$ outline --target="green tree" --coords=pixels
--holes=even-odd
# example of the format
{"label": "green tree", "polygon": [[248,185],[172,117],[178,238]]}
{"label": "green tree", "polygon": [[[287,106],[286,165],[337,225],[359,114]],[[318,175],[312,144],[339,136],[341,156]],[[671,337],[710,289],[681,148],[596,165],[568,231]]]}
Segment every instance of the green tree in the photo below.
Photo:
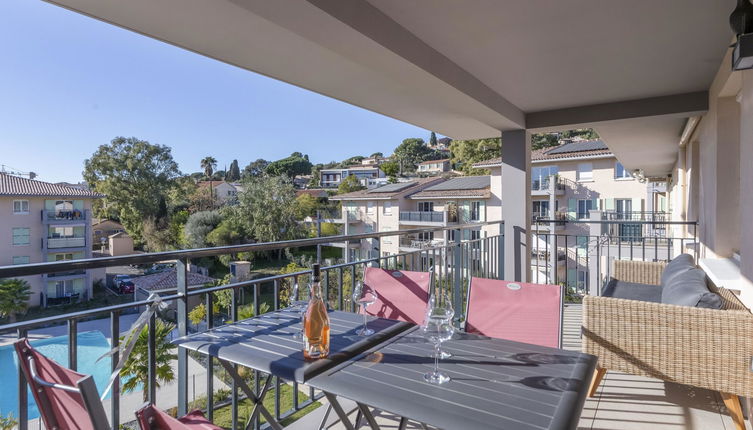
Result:
{"label": "green tree", "polygon": [[452,161],[455,165],[457,169],[462,170],[465,175],[473,175],[488,174],[488,170],[475,168],[474,169],[473,164],[500,156],[501,150],[501,138],[486,138],[488,139],[468,140],[455,140],[451,142]]}
{"label": "green tree", "polygon": [[322,223],[321,226],[321,233],[322,237],[339,235],[340,233],[339,229],[337,225],[333,223]]}
{"label": "green tree", "polygon": [[559,137],[558,133],[538,133],[532,135],[532,149],[535,150],[556,146],[559,144]]}
{"label": "green tree", "polygon": [[430,137],[429,144],[432,148],[436,147],[437,143],[437,138],[435,132],[432,131]]}
{"label": "green tree", "polygon": [[237,159],[234,159],[231,164],[226,174],[224,179],[229,182],[240,181],[241,175]]}
{"label": "green tree", "polygon": [[239,203],[234,209],[232,216],[239,218],[245,225],[247,230],[253,238],[261,242],[269,242],[293,239],[300,237],[302,233],[295,212],[291,208],[295,206],[296,196],[295,189],[290,181],[280,176],[270,176],[266,177],[249,178],[243,181],[244,192],[239,193]]}
{"label": "green tree", "polygon": [[389,177],[397,177],[399,173],[399,163],[396,161],[388,161],[380,164],[380,169]]}
{"label": "green tree", "polygon": [[343,179],[340,183],[338,187],[338,194],[343,194],[366,189],[366,187],[362,185],[358,179],[355,175],[350,175]]}
{"label": "green tree", "polygon": [[381,152],[375,152],[370,155],[370,158],[380,157],[384,157],[384,154]]}
{"label": "green tree", "polygon": [[[148,378],[148,327],[144,327],[139,334],[132,351],[125,363],[121,373],[124,379],[123,388],[124,392],[131,392],[139,386],[143,388],[143,400],[146,401],[148,393],[146,389]],[[177,359],[177,355],[174,353],[176,346],[170,342],[169,336],[175,326],[157,318],[155,328],[155,362],[156,372],[155,385],[158,389],[162,384],[172,382],[175,378],[172,366],[172,361]]]}
{"label": "green tree", "polygon": [[294,153],[288,157],[269,163],[265,170],[265,173],[272,176],[286,176],[291,178],[300,175],[307,175],[311,173],[312,163],[308,160],[308,156],[298,153]]}
{"label": "green tree", "polygon": [[208,246],[207,236],[224,220],[219,211],[203,211],[191,214],[188,218],[184,228],[184,238],[186,245],[190,248],[202,248]]}
{"label": "green tree", "polygon": [[244,169],[242,176],[243,178],[250,177],[258,177],[264,175],[266,169],[269,164],[269,161],[262,159],[258,159],[249,163]]}
{"label": "green tree", "polygon": [[302,194],[296,197],[294,208],[296,215],[295,215],[298,220],[302,220],[309,216],[315,216],[316,212],[320,207],[319,201],[314,197],[309,194]]}
{"label": "green tree", "polygon": [[[249,305],[240,306],[238,309],[238,320],[242,320],[254,317],[255,315],[254,304],[247,304]],[[259,304],[259,315],[265,314],[265,313],[269,312],[271,308],[267,302],[264,302]]]}
{"label": "green tree", "polygon": [[200,165],[204,172],[204,174],[207,180],[211,180],[213,176],[214,170],[217,165],[217,160],[211,156],[207,156],[201,160]]}
{"label": "green tree", "polygon": [[117,137],[109,144],[100,146],[90,159],[85,161],[83,177],[93,190],[105,194],[107,197],[96,203],[98,216],[115,216],[124,226],[129,234],[138,242],[142,241],[141,232],[144,218],[158,216],[160,198],[169,196],[172,188],[176,186],[176,179],[180,174],[177,163],[173,160],[170,148],[162,145],[154,145],[136,138]]}
{"label": "green tree", "polygon": [[20,279],[5,279],[0,282],[0,317],[8,318],[11,323],[16,321],[16,314],[23,312],[27,309],[31,293],[29,284],[26,280]]}
{"label": "green tree", "polygon": [[401,174],[404,172],[411,172],[416,170],[416,167],[420,162],[425,161],[432,151],[426,146],[424,140],[419,138],[409,138],[403,140],[401,144],[394,150],[394,155],[399,165]]}
{"label": "green tree", "polygon": [[226,215],[223,220],[210,232],[206,236],[206,241],[209,245],[216,246],[226,246],[246,243],[250,240],[246,225],[242,221],[240,216],[234,216],[235,208],[225,210]]}
{"label": "green tree", "polygon": [[0,430],[13,430],[18,424],[18,420],[16,420],[12,412],[6,416],[0,416]]}
{"label": "green tree", "polygon": [[320,186],[320,178],[321,174],[322,164],[318,164],[312,167],[311,175],[311,179],[307,185],[311,188],[315,188]]}

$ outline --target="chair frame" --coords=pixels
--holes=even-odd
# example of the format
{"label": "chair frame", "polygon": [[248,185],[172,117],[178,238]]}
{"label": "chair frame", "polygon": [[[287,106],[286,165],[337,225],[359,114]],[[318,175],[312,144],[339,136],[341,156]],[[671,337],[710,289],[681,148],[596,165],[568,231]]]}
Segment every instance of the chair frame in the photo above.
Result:
{"label": "chair frame", "polygon": [[[562,349],[563,347],[564,323],[564,303],[565,289],[563,285],[558,285],[560,290],[559,309],[558,344],[557,348]],[[465,331],[470,310],[470,302],[472,281],[474,277],[471,276],[468,281],[467,290],[465,312],[465,318],[462,329]],[[511,283],[519,283],[521,282],[500,280]],[[536,285],[550,285],[548,284],[533,284]]]}
{"label": "chair frame", "polygon": [[[51,402],[44,390],[40,389],[35,385],[76,393],[81,395],[85,408],[94,429],[102,429],[109,428],[109,424],[104,407],[100,401],[93,375],[87,375],[78,380],[75,387],[44,380],[37,373],[35,360],[27,346],[28,339],[24,338],[13,343],[17,352],[26,364],[21,366],[26,381],[31,387],[33,396],[40,410],[51,410]],[[46,427],[52,429],[59,429],[55,416],[42,413],[41,415]]]}

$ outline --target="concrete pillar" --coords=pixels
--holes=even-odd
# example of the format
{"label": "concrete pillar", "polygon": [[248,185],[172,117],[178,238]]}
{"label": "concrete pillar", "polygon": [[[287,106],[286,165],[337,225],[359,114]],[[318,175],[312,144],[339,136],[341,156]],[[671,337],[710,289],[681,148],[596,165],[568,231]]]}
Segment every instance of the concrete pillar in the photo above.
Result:
{"label": "concrete pillar", "polygon": [[[593,222],[589,224],[588,261],[588,294],[596,296],[600,294],[601,285],[599,269],[606,272],[601,266],[600,261],[601,256],[600,243],[600,238],[603,225],[597,222]],[[591,210],[589,214],[590,221],[602,221],[602,213],[598,210]],[[606,264],[610,264],[607,260]]]}
{"label": "concrete pillar", "polygon": [[[552,221],[549,225],[548,245],[549,253],[549,263],[550,269],[548,274],[549,278],[548,283],[553,284],[557,277],[556,273],[558,269],[557,265],[558,261],[558,251],[555,246],[556,230],[556,223]],[[554,220],[556,215],[555,213],[556,195],[557,186],[556,181],[557,176],[551,175],[549,183],[549,209],[548,217],[550,220]]]}
{"label": "concrete pillar", "polygon": [[504,279],[525,282],[529,279],[530,267],[530,224],[531,220],[530,177],[530,155],[531,150],[530,135],[526,130],[502,131],[502,148],[501,179],[504,191],[501,204],[502,208],[502,215],[505,222],[504,257]]}
{"label": "concrete pillar", "polygon": [[[741,125],[740,106],[733,96],[718,99],[717,114],[716,171],[713,194],[715,199],[714,210],[715,214],[713,250],[715,254],[719,256],[728,257],[740,247],[740,162],[740,139]],[[743,170],[747,170],[750,166],[744,166]],[[747,159],[748,164],[752,159]]]}
{"label": "concrete pillar", "polygon": [[739,98],[740,104],[740,116],[739,155],[739,191],[741,191],[739,198],[739,213],[744,215],[739,218],[741,236],[740,240],[741,272],[747,279],[753,281],[753,229],[750,228],[748,216],[753,213],[753,174],[753,170],[750,165],[753,155],[753,115],[753,71],[742,71],[742,87]]}

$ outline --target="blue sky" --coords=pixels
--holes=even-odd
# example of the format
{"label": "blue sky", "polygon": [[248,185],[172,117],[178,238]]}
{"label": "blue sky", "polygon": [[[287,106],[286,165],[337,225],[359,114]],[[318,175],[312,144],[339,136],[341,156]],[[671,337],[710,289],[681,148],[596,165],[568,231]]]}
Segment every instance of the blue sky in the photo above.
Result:
{"label": "blue sky", "polygon": [[133,136],[170,147],[183,172],[198,172],[200,158],[210,154],[218,160],[220,169],[237,157],[241,167],[258,158],[279,159],[295,151],[308,153],[312,162],[339,161],[353,155],[367,155],[378,151],[388,154],[406,137],[429,138],[426,130],[198,55],[37,0],[1,0],[0,5],[0,163],[24,171],[34,171],[45,181],[80,181],[84,161],[102,144],[108,143],[115,136]]}

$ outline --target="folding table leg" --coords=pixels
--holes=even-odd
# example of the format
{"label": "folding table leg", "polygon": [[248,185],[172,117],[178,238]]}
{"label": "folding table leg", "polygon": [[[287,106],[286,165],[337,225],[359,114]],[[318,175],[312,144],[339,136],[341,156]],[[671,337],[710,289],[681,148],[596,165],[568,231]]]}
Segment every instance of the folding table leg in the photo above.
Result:
{"label": "folding table leg", "polygon": [[401,417],[400,420],[398,428],[398,430],[405,430],[407,425],[408,419],[405,417]]}
{"label": "folding table leg", "polygon": [[258,397],[259,398],[258,402],[254,406],[245,427],[248,430],[250,429],[260,411],[260,407],[263,407],[263,402],[266,395],[271,385],[272,375],[268,375],[265,382],[264,386],[261,392]]}
{"label": "folding table leg", "polygon": [[274,417],[263,405],[262,400],[268,389],[271,379],[271,374],[267,379],[261,398],[256,396],[250,388],[235,370],[233,365],[224,360],[219,360],[219,361],[228,373],[245,394],[254,404],[254,411],[252,415],[258,411],[266,419],[268,424],[275,430],[283,430],[283,427],[276,421]]}
{"label": "folding table leg", "polygon": [[332,409],[332,405],[328,404],[324,415],[317,430],[325,430],[326,423],[329,415]]}
{"label": "folding table leg", "polygon": [[361,403],[356,402],[356,404],[369,424],[372,430],[379,430],[379,426],[376,421],[373,415],[367,406]]}
{"label": "folding table leg", "polygon": [[338,401],[336,396],[327,392],[324,392],[325,397],[326,397],[333,409],[335,411],[346,430],[355,430],[347,415]]}

